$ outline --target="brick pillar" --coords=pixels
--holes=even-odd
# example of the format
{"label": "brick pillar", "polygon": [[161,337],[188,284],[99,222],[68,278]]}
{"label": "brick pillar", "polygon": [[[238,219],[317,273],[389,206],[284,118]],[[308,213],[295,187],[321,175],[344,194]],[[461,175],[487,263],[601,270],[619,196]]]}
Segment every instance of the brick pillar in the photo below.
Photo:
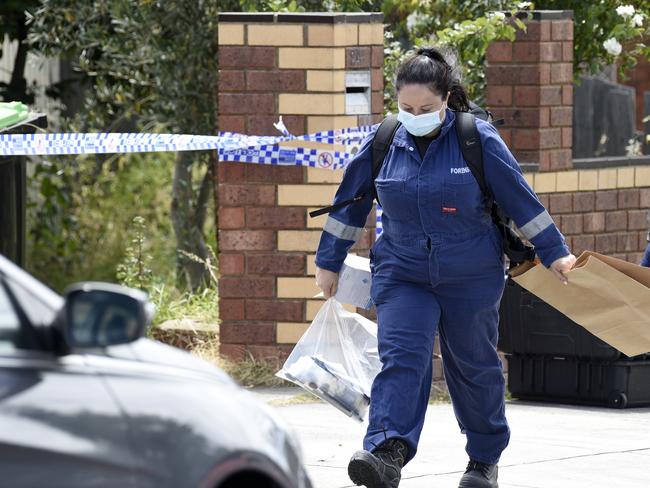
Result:
{"label": "brick pillar", "polygon": [[532,20],[527,21],[527,32],[519,32],[514,42],[495,42],[490,45],[487,54],[487,105],[497,118],[505,118],[506,124],[500,129],[500,133],[522,165],[541,171],[564,170],[572,167],[573,47],[573,11],[534,11]]}
{"label": "brick pillar", "polygon": [[[219,115],[220,129],[255,135],[280,135],[272,125],[281,114],[288,129],[295,135],[378,122],[383,111],[383,14],[250,14],[226,13],[219,16]],[[315,285],[314,255],[325,218],[309,219],[306,213],[313,208],[330,204],[343,172],[292,166],[271,166],[243,163],[218,163],[219,223],[218,237],[220,272],[220,337],[222,354],[233,359],[242,358],[246,351],[259,358],[285,358],[323,303],[311,298],[319,291]],[[368,115],[346,114],[345,75],[347,71],[368,72],[371,78],[371,105]],[[370,215],[367,230],[353,249],[366,256],[374,235],[374,215]]]}

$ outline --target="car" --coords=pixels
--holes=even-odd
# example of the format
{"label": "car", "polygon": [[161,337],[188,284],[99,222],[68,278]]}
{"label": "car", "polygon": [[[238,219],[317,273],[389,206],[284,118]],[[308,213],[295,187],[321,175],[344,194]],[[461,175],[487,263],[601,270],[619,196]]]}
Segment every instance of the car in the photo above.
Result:
{"label": "car", "polygon": [[0,254],[0,485],[15,488],[43,486],[73,488],[133,487],[270,488],[308,488],[312,486],[302,462],[301,448],[295,435],[270,407],[255,398],[254,394],[241,388],[222,370],[183,351],[144,337],[154,309],[144,292],[114,284],[87,282],[71,286],[62,297]]}

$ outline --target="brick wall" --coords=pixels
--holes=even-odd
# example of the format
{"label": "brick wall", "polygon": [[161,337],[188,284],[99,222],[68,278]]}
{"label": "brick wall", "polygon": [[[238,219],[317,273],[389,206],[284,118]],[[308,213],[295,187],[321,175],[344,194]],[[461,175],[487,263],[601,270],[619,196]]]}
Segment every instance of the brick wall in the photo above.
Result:
{"label": "brick wall", "polygon": [[[500,131],[526,170],[525,176],[553,216],[575,254],[590,249],[638,263],[645,245],[646,213],[650,205],[650,165],[641,161],[618,167],[606,163],[597,168],[586,167],[582,161],[571,162],[572,85],[571,81],[572,19],[566,12],[536,12],[526,34],[520,34],[514,43],[493,43],[488,52],[488,104],[496,116],[508,119]],[[315,285],[314,254],[325,218],[308,219],[307,211],[330,204],[343,172],[324,169],[232,163],[218,164],[221,349],[224,355],[238,360],[247,351],[259,358],[285,358],[323,302],[312,298],[318,291]],[[227,14],[220,17],[220,129],[252,134],[278,134],[272,125],[280,113],[293,134],[378,122],[382,111],[382,18],[370,14],[303,14]],[[371,116],[346,115],[344,104],[344,71],[351,69],[370,69],[372,76]],[[353,249],[365,256],[374,236],[374,211],[369,217],[365,233]],[[435,380],[442,378],[439,356],[435,360]]]}
{"label": "brick wall", "polygon": [[[255,135],[279,135],[273,124],[281,113],[290,132],[298,135],[327,129],[351,127],[380,121],[383,108],[383,27],[381,14],[221,14],[219,21],[219,65],[220,69],[219,112],[220,129]],[[317,312],[323,301],[311,298],[319,291],[315,285],[314,255],[325,217],[310,220],[306,212],[316,207],[330,204],[343,172],[314,168],[267,166],[242,163],[218,164],[218,196],[220,283],[221,353],[236,360],[248,352],[257,357],[285,358]],[[371,74],[371,115],[347,115],[345,107],[345,72],[349,70],[369,70]],[[368,221],[367,231],[352,250],[366,256],[374,235],[374,211]]]}
{"label": "brick wall", "polygon": [[497,118],[503,117],[507,123],[498,130],[526,172],[526,177],[566,237],[569,245],[576,256],[585,250],[593,250],[638,263],[645,248],[648,223],[646,217],[650,202],[650,168],[639,162],[639,166],[629,166],[592,168],[580,166],[574,168],[572,159],[573,59],[573,15],[571,11],[535,11],[532,19],[526,21],[527,31],[518,33],[515,42],[496,42],[489,46],[487,54],[487,104]]}
{"label": "brick wall", "polygon": [[571,167],[573,86],[573,26],[572,13],[568,11],[538,12],[533,13],[533,19],[527,22],[527,32],[518,32],[516,42],[495,42],[490,45],[487,54],[487,105],[497,118],[504,118],[506,122],[500,129],[500,133],[522,165],[535,166],[541,171],[566,169]]}
{"label": "brick wall", "polygon": [[646,217],[650,208],[650,166],[640,166],[611,167],[531,174],[526,174],[527,178],[565,236],[573,252],[577,255],[586,250],[592,250],[639,264],[646,245],[646,235],[649,224]]}

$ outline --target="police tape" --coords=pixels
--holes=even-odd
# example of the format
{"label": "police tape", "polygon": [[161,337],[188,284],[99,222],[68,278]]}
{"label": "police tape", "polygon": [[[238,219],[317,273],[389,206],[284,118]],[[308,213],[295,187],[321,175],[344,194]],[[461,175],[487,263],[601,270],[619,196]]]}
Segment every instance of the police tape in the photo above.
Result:
{"label": "police tape", "polygon": [[[361,141],[371,133],[377,126],[361,126],[352,128],[322,131],[307,135],[299,136],[292,136],[280,120],[275,126],[284,134],[280,136],[251,136],[230,132],[219,132],[217,136],[177,134],[129,133],[68,133],[0,134],[0,155],[5,156],[27,155],[65,155],[186,151],[217,150],[219,161],[279,165],[294,165],[334,169],[343,168],[355,153]],[[313,148],[308,145],[300,146],[300,141],[342,146],[344,150],[329,150],[321,148]]]}
{"label": "police tape", "polygon": [[[339,169],[345,167],[357,151],[362,141],[376,130],[377,125],[323,131],[301,136],[294,136],[288,131],[281,118],[273,125],[284,135],[280,136],[251,136],[230,132],[219,132],[217,136],[208,136],[181,134],[125,133],[64,133],[0,134],[0,156],[30,156],[162,152],[217,150],[218,161],[279,165],[304,166],[329,169]],[[291,147],[281,145],[291,141],[299,141],[344,146],[346,151],[330,151],[305,147]],[[382,208],[376,203],[376,237],[382,233]]]}

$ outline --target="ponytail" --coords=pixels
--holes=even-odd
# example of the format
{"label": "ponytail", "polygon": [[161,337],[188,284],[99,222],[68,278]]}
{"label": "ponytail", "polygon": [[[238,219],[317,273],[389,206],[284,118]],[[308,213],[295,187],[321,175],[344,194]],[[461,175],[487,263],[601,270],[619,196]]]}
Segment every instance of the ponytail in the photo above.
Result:
{"label": "ponytail", "polygon": [[462,112],[468,112],[470,109],[470,104],[468,96],[464,88],[458,80],[455,80],[449,88],[449,93],[448,105],[452,110]]}
{"label": "ponytail", "polygon": [[[405,60],[398,68],[395,86],[398,92],[406,84],[422,84],[428,86],[431,91],[444,99],[449,92],[448,107],[455,111],[469,111],[469,100],[466,92],[460,81],[460,77],[456,68],[456,63],[448,61],[441,51],[432,47],[418,48],[416,53]],[[447,52],[447,58],[452,59],[452,55]]]}

